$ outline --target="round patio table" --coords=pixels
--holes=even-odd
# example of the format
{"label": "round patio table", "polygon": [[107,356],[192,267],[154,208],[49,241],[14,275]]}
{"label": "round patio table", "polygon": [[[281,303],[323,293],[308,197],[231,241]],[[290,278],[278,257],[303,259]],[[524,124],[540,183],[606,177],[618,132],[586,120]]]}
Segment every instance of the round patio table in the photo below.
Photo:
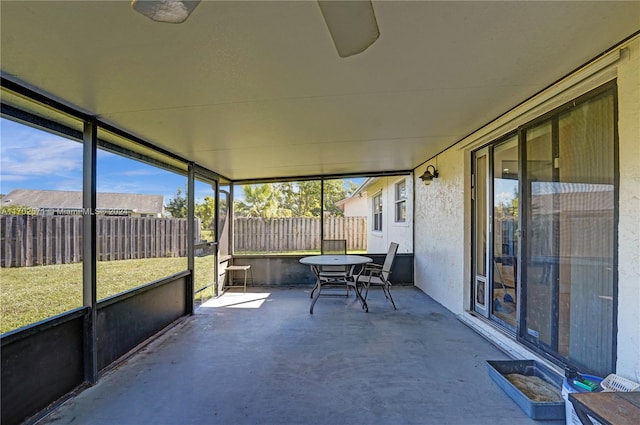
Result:
{"label": "round patio table", "polygon": [[357,278],[353,279],[353,271],[355,266],[369,263],[373,261],[370,257],[355,255],[345,255],[328,254],[324,255],[319,255],[303,257],[300,261],[301,264],[309,265],[316,276],[316,285],[312,291],[312,295],[316,292],[310,307],[310,314],[313,314],[313,309],[316,302],[320,295],[323,285],[334,285],[338,282],[329,280],[324,282],[320,277],[322,267],[331,266],[344,266],[349,268],[346,278],[343,283],[348,287],[354,287],[357,297],[360,301],[363,309],[368,313],[368,307],[357,286]]}

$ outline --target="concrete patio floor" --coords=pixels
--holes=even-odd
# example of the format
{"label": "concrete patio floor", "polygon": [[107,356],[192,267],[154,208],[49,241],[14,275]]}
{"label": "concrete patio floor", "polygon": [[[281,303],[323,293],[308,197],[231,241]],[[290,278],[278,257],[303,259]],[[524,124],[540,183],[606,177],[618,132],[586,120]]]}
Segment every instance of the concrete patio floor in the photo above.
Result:
{"label": "concrete patio floor", "polygon": [[[419,290],[412,287],[395,287],[392,292],[399,310],[395,311],[379,289],[369,293],[370,312],[365,314],[354,297],[323,297],[318,300],[313,315],[309,314],[309,289],[250,288],[248,293],[229,292],[200,306],[194,315],[183,320],[101,378],[98,384],[72,398],[38,424],[155,424],[327,424],[535,424],[488,376],[484,360],[508,358],[501,351],[461,323],[456,317]],[[550,425],[565,423],[545,421]]]}

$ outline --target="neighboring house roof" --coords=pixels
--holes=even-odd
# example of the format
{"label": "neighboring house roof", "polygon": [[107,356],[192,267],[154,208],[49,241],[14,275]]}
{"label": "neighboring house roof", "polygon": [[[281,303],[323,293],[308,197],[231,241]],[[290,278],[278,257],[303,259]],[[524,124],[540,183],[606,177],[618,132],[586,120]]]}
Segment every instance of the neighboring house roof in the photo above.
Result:
{"label": "neighboring house roof", "polygon": [[353,194],[348,197],[336,202],[335,204],[344,214],[346,216],[354,217],[367,215],[367,199],[366,192],[363,191],[364,188],[377,179],[378,178],[367,178],[360,184]]}
{"label": "neighboring house roof", "polygon": [[[19,205],[33,208],[52,209],[82,209],[82,192],[76,191],[37,190],[21,189],[16,189],[11,192],[2,198],[2,206]],[[163,213],[164,203],[164,195],[158,195],[112,193],[98,192],[96,196],[96,208],[101,210],[110,209],[114,209],[127,210],[140,213],[150,213],[159,214]]]}
{"label": "neighboring house roof", "polygon": [[358,196],[360,194],[369,186],[379,179],[378,177],[369,177],[364,180],[361,184],[354,192],[351,196],[352,197]]}
{"label": "neighboring house roof", "polygon": [[343,199],[336,202],[335,205],[344,210],[344,204],[348,203],[351,200],[357,197],[362,197],[361,192],[362,193],[364,189],[377,179],[377,177],[369,177],[364,180],[352,194],[348,197]]}

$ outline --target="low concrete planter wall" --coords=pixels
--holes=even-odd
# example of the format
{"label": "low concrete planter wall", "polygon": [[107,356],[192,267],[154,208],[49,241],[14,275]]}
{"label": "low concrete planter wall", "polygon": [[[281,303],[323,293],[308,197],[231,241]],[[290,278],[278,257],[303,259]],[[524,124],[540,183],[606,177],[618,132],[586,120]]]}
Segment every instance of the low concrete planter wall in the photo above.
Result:
{"label": "low concrete planter wall", "polygon": [[[253,281],[249,285],[258,286],[312,286],[315,282],[315,277],[308,266],[302,265],[299,261],[303,256],[234,256],[233,265],[251,265],[251,273]],[[413,285],[413,254],[397,254],[390,280],[395,285]],[[363,254],[372,258],[374,262],[380,264],[384,262],[385,254]]]}

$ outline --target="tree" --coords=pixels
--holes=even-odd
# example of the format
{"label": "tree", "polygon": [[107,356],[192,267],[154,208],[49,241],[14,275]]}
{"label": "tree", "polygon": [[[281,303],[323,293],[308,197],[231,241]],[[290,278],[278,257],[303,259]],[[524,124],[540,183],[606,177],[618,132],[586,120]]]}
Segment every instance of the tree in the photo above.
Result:
{"label": "tree", "polygon": [[324,215],[343,216],[343,211],[335,204],[341,200],[347,198],[350,194],[354,192],[357,187],[353,182],[349,181],[348,184],[348,189],[344,188],[344,180],[326,180],[324,183]]}
{"label": "tree", "polygon": [[165,207],[165,209],[172,217],[177,218],[187,218],[187,201],[186,197],[182,195],[182,191],[179,187],[176,193],[173,198],[171,198]]}
{"label": "tree", "polygon": [[201,229],[213,230],[214,226],[213,222],[215,215],[216,203],[214,197],[210,196],[205,196],[202,203],[196,203],[195,208],[195,213],[196,217],[200,218],[201,222]]}
{"label": "tree", "polygon": [[[282,183],[282,190],[283,196],[281,208],[292,212],[292,216],[297,217],[319,217],[321,213],[321,207],[322,189],[320,181],[304,181],[296,182]],[[348,196],[348,191],[345,189],[343,180],[324,180],[324,215],[342,216],[343,212],[336,206],[336,202],[340,201]],[[351,186],[356,186],[351,182],[349,182]]]}
{"label": "tree", "polygon": [[238,201],[235,205],[235,211],[237,216],[256,217],[270,218],[278,216],[278,199],[280,194],[277,186],[272,184],[264,184],[260,185],[247,185],[243,186],[244,196],[244,201]]}
{"label": "tree", "polygon": [[[321,181],[314,180],[312,181],[290,182],[256,185],[248,185],[243,187],[244,195],[244,200],[235,203],[235,215],[240,216],[269,218],[274,217],[319,217],[322,210],[321,200],[322,192]],[[358,187],[351,181],[346,183],[342,180],[324,180],[324,215],[342,216],[343,212],[336,206],[336,202],[349,196]]]}
{"label": "tree", "polygon": [[286,182],[280,184],[282,193],[281,204],[281,209],[285,210],[290,212],[289,216],[296,217],[318,217],[320,214],[320,209],[321,190],[320,181],[304,181],[302,182]]}

